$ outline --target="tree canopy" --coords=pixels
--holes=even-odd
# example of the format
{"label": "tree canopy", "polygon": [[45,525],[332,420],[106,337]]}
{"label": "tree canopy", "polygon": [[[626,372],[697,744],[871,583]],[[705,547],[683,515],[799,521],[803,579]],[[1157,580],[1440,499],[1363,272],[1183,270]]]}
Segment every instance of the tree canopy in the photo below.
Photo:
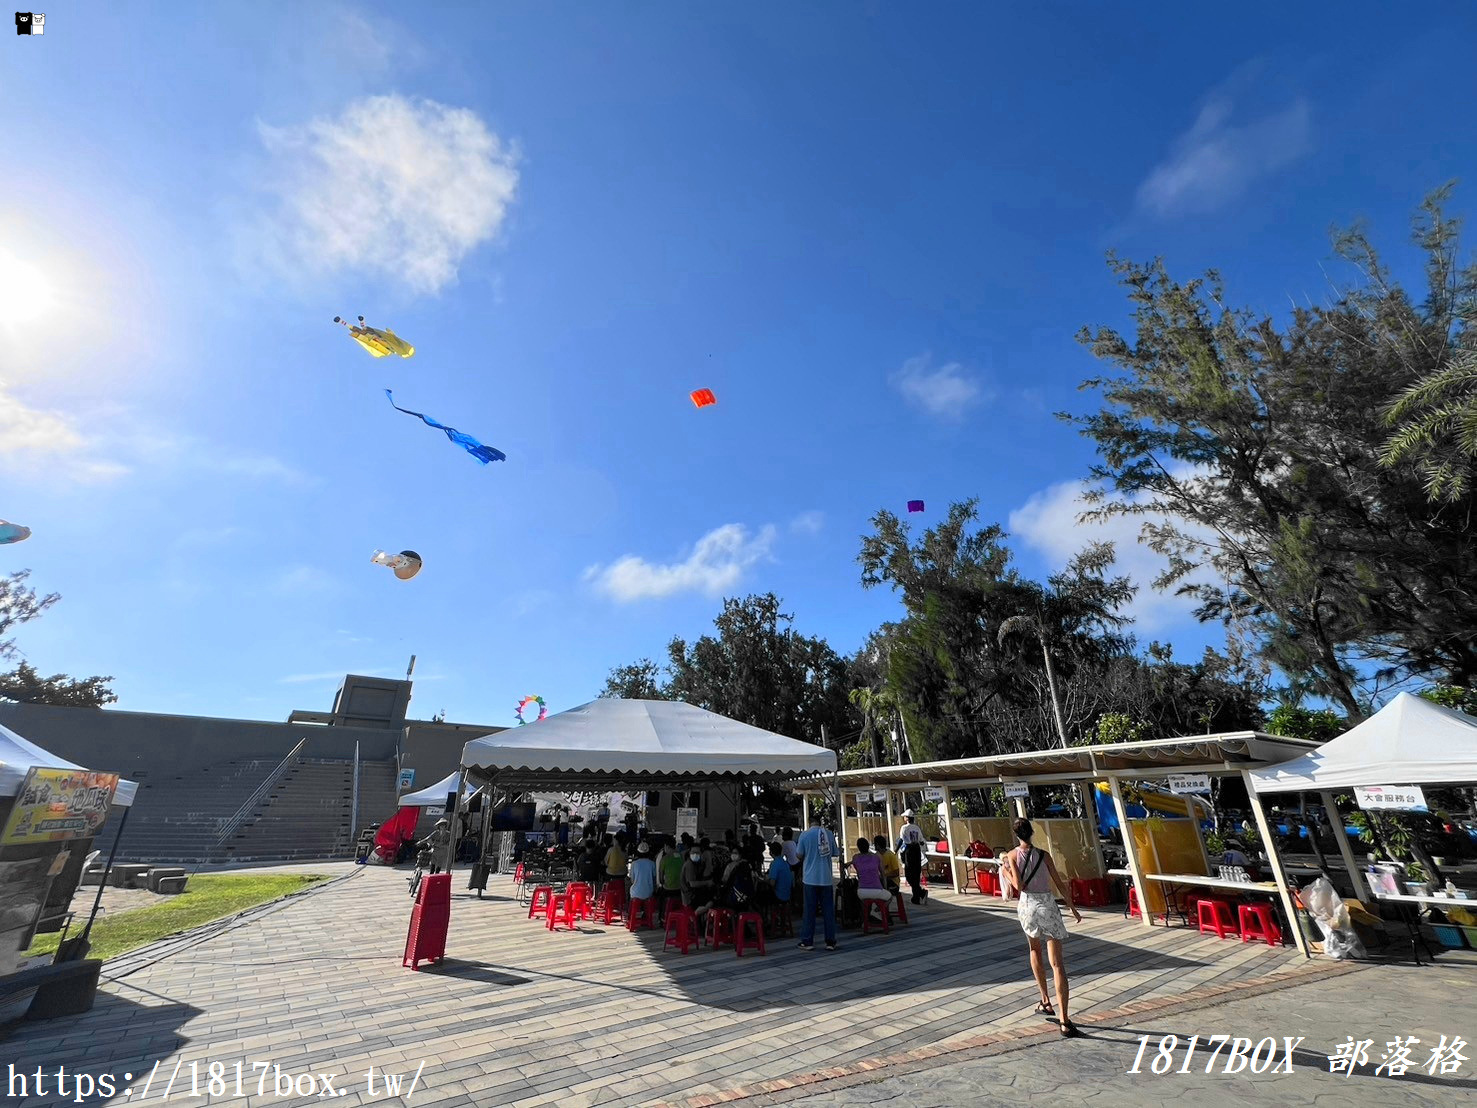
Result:
{"label": "tree canopy", "polygon": [[[106,684],[114,678],[97,676],[77,680],[58,674],[43,679],[30,664],[22,660],[14,671],[0,674],[0,699],[28,703],[83,707],[100,707],[118,700]],[[13,639],[3,637],[10,629],[39,617],[61,599],[57,593],[40,596],[27,583],[30,570],[20,570],[0,579],[0,659],[9,660],[20,655]]]}

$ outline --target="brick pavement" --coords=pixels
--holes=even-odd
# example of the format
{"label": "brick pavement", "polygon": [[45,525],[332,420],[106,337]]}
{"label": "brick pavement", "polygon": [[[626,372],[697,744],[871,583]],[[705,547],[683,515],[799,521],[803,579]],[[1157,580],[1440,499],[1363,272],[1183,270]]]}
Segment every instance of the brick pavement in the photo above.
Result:
{"label": "brick pavement", "polygon": [[[767,956],[738,959],[730,952],[661,953],[661,934],[586,923],[579,932],[550,934],[512,902],[510,881],[494,877],[486,899],[457,892],[445,965],[415,973],[399,965],[410,907],[403,872],[366,866],[326,886],[255,911],[235,923],[164,943],[108,964],[97,1006],[86,1016],[27,1025],[4,1045],[18,1065],[144,1075],[159,1061],[163,1074],[195,1064],[269,1061],[294,1074],[323,1069],[357,1075],[341,1105],[402,1103],[402,1099],[367,1095],[362,1074],[368,1066],[421,1076],[413,1104],[621,1105],[729,1095],[826,1069],[860,1067],[921,1050],[967,1050],[984,1036],[1030,1034],[1041,1029],[1020,930],[1008,905],[940,891],[889,938],[844,931],[839,952],[800,952],[791,940],[774,940]],[[1345,969],[1304,959],[1293,950],[1218,940],[1180,928],[1147,930],[1108,908],[1089,912],[1068,945],[1076,1017],[1258,980],[1277,984]],[[310,1103],[317,1099],[226,1098],[213,1103]]]}

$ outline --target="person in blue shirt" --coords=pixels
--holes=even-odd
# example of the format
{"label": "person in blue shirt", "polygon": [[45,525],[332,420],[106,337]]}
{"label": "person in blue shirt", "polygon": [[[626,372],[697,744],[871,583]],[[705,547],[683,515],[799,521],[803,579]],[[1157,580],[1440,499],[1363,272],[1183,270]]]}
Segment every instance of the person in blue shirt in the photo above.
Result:
{"label": "person in blue shirt", "polygon": [[771,860],[766,875],[774,890],[775,899],[786,907],[787,912],[793,888],[793,872],[784,857],[784,849],[782,843],[777,840],[770,844],[769,849]]}
{"label": "person in blue shirt", "polygon": [[806,951],[813,950],[817,904],[823,909],[825,944],[828,951],[837,950],[836,933],[835,900],[833,888],[833,860],[839,856],[839,848],[835,836],[822,825],[819,813],[815,811],[811,817],[812,826],[802,834],[796,845],[802,868],[804,911],[799,948]]}

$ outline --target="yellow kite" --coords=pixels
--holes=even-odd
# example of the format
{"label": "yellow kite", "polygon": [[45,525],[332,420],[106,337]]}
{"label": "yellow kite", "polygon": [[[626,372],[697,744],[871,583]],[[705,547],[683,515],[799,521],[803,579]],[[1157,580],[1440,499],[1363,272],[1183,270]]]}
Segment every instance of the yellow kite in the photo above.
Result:
{"label": "yellow kite", "polygon": [[353,339],[377,358],[395,354],[403,358],[411,358],[416,349],[388,329],[379,329],[367,326],[363,316],[358,316],[359,326],[352,326],[340,317],[334,317],[334,322],[345,326]]}

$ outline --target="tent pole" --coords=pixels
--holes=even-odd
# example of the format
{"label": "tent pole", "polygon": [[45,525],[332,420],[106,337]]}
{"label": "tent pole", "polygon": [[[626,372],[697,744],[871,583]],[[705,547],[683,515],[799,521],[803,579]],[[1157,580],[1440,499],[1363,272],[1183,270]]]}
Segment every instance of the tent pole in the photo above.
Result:
{"label": "tent pole", "polygon": [[1103,858],[1101,836],[1097,819],[1096,792],[1095,781],[1083,781],[1078,784],[1084,808],[1084,823],[1089,842],[1093,847],[1092,853],[1096,860],[1095,877],[1100,878],[1106,877],[1106,867]]}
{"label": "tent pole", "polygon": [[1296,908],[1291,896],[1288,883],[1276,841],[1265,815],[1260,798],[1255,789],[1250,771],[1242,769],[1241,774],[1249,799],[1255,821],[1265,846],[1278,888],[1278,893],[1298,950],[1307,958],[1311,956]]}
{"label": "tent pole", "polygon": [[1139,905],[1143,925],[1147,927],[1153,926],[1143,869],[1137,851],[1119,781],[1115,775],[1109,774],[1108,781],[1121,831],[1126,856],[1134,887],[1138,892]]}
{"label": "tent pole", "polygon": [[892,791],[889,787],[886,791],[885,804],[885,812],[887,824],[886,831],[886,836],[889,849],[894,845],[898,833],[895,824],[895,819],[892,798]]}
{"label": "tent pole", "polygon": [[844,806],[842,802],[842,796],[839,778],[839,759],[837,767],[833,772],[833,786],[835,793],[837,817],[841,831],[841,836],[838,842],[839,850],[838,863],[844,867],[847,856],[844,833],[845,827]]}
{"label": "tent pole", "polygon": [[468,771],[464,766],[460,771],[457,790],[452,810],[448,815],[449,821],[450,839],[447,845],[444,870],[447,874],[451,872],[458,841],[458,820],[462,807],[462,799],[466,786]]}
{"label": "tent pole", "polygon": [[950,856],[948,862],[955,894],[959,895],[963,893],[959,874],[960,864],[955,860],[960,852],[953,828],[953,816],[952,791],[948,785],[943,785],[945,811],[944,836],[948,844]]}
{"label": "tent pole", "polygon": [[800,796],[801,800],[801,832],[808,828],[810,820],[810,792],[801,792]]}
{"label": "tent pole", "polygon": [[1347,835],[1344,829],[1343,819],[1338,811],[1334,793],[1326,790],[1319,793],[1325,807],[1331,825],[1334,829],[1342,860],[1347,870],[1354,898],[1362,901],[1358,867]]}
{"label": "tent pole", "polygon": [[103,891],[106,886],[120,840],[132,806],[125,808],[116,833],[114,841],[111,848],[87,924],[81,936],[84,942],[88,939],[94,920],[99,909]]}

